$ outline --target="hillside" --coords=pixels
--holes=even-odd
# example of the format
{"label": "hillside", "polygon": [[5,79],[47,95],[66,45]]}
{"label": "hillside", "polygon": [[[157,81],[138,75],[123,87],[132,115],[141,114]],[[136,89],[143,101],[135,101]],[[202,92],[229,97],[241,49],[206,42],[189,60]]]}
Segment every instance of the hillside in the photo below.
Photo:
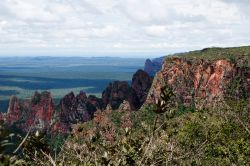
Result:
{"label": "hillside", "polygon": [[[249,63],[250,47],[239,47],[235,48],[211,48],[180,54],[171,55],[166,57],[160,71],[156,74],[152,84],[152,79],[146,72],[139,70],[133,76],[131,85],[122,81],[111,82],[103,92],[101,99],[93,96],[87,96],[83,92],[76,96],[72,93],[65,96],[55,110],[49,93],[35,94],[30,105],[25,102],[19,102],[17,98],[12,98],[12,104],[8,111],[13,113],[6,116],[11,118],[19,124],[26,119],[18,114],[21,108],[27,117],[38,117],[34,119],[30,118],[29,122],[35,123],[36,127],[34,132],[30,133],[24,145],[19,150],[23,155],[17,154],[13,163],[21,161],[29,165],[141,165],[249,165],[250,161],[250,107],[250,67]],[[51,132],[47,130],[44,136],[44,130],[37,130],[43,125],[45,130],[51,123],[55,126],[52,131],[60,130],[63,124],[68,127],[65,135],[59,132]],[[46,112],[55,112],[56,118],[45,119]],[[0,120],[7,119],[4,116],[0,116]],[[54,123],[57,119],[59,123]]]}
{"label": "hillside", "polygon": [[201,50],[192,51],[184,53],[179,53],[167,56],[170,57],[176,56],[180,57],[184,57],[190,59],[205,59],[209,60],[228,59],[237,59],[241,58],[249,61],[250,57],[250,46],[245,46],[241,47],[237,47],[219,48],[220,47],[205,48]]}
{"label": "hillside", "polygon": [[[152,86],[148,96],[147,103],[155,103],[160,97],[160,93],[162,88],[166,86],[170,87],[175,95],[176,105],[182,105],[186,107],[189,107],[201,109],[222,106],[225,102],[226,98],[230,98],[238,100],[241,99],[245,99],[246,100],[250,98],[249,92],[250,90],[250,71],[248,57],[243,55],[235,56],[233,60],[224,58],[218,59],[219,58],[209,59],[202,59],[196,58],[192,55],[186,54],[188,55],[181,56],[167,57],[164,62],[162,70],[156,75]],[[210,55],[215,57],[218,55]]]}

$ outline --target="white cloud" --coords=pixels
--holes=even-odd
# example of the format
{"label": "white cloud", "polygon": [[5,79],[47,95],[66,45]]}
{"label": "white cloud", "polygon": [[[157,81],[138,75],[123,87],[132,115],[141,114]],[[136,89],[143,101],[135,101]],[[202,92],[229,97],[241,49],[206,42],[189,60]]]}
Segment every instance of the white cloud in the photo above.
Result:
{"label": "white cloud", "polygon": [[166,26],[158,25],[153,25],[145,27],[145,30],[146,34],[153,36],[159,37],[164,36],[172,32],[169,32]]}
{"label": "white cloud", "polygon": [[0,54],[33,54],[37,52],[45,52],[51,54],[77,53],[81,54],[96,52],[95,50],[121,52],[155,52],[164,54],[170,51],[180,51],[190,49],[196,49],[208,46],[229,46],[250,44],[250,39],[246,37],[250,35],[249,27],[250,25],[250,14],[249,10],[250,4],[249,0],[241,0],[237,1],[229,0],[215,0],[211,1],[205,0],[101,0],[76,0],[72,1],[66,0],[2,0],[0,3]]}
{"label": "white cloud", "polygon": [[130,18],[143,23],[148,24],[163,24],[176,22],[180,21],[181,22],[199,22],[204,21],[219,22],[230,21],[234,20],[239,19],[239,12],[237,7],[231,4],[227,3],[217,0],[212,1],[202,0],[135,0],[126,0],[122,2],[125,4],[121,6],[122,11]]}
{"label": "white cloud", "polygon": [[49,5],[44,3],[46,1],[33,1],[29,0],[25,1],[13,0],[4,0],[3,3],[7,10],[15,17],[22,20],[27,21],[59,21],[59,19],[57,15],[54,15],[46,5]]}
{"label": "white cloud", "polygon": [[114,26],[110,25],[109,25],[107,26],[106,26],[102,28],[97,29],[93,29],[91,30],[93,35],[93,36],[100,37],[105,37],[113,35],[119,33],[119,29]]}
{"label": "white cloud", "polygon": [[116,43],[112,46],[115,48],[122,48],[127,47],[125,44],[121,43]]}
{"label": "white cloud", "polygon": [[69,38],[67,37],[74,38],[79,38],[80,41],[80,38],[102,38],[114,36],[118,34],[119,33],[119,29],[114,26],[110,25],[102,26],[96,26],[92,25],[90,26],[84,26],[76,28],[69,28],[58,31],[51,34],[51,37],[56,38]]}

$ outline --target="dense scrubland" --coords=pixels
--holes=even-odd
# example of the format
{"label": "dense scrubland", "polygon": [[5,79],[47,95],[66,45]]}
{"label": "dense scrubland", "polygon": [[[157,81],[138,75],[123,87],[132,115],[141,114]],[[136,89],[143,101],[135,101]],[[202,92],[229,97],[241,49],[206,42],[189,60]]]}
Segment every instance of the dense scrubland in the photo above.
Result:
{"label": "dense scrubland", "polygon": [[[249,123],[250,110],[248,101],[241,100],[239,101],[227,101],[228,107],[209,110],[198,110],[191,108],[182,107],[172,108],[161,114],[153,112],[158,106],[146,105],[137,112],[132,112],[122,107],[114,112],[110,109],[96,112],[93,120],[82,124],[76,124],[73,129],[71,134],[67,137],[59,135],[48,137],[38,133],[30,134],[16,155],[12,153],[24,137],[24,135],[17,138],[1,126],[1,153],[7,154],[1,157],[1,162],[5,164],[22,165],[248,165],[250,161],[250,138]],[[14,145],[8,144],[7,139],[10,144],[13,140],[17,140]],[[4,151],[5,147],[10,147],[8,151]]]}

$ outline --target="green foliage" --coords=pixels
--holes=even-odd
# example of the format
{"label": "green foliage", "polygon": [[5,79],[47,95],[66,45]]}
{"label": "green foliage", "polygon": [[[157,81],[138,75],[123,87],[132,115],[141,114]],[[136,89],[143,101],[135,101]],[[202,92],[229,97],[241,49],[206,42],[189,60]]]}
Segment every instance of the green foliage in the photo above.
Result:
{"label": "green foliage", "polygon": [[[71,135],[65,142],[63,138],[55,136],[49,146],[43,136],[30,135],[22,148],[26,165],[50,165],[54,163],[58,165],[127,165],[131,166],[136,165],[222,165],[249,165],[250,161],[250,133],[249,129],[250,123],[249,101],[245,100],[227,100],[227,107],[210,110],[197,110],[193,108],[181,107],[177,108],[171,107],[172,97],[171,90],[165,87],[162,90],[161,100],[165,102],[164,106],[158,105],[158,109],[165,109],[160,114],[154,112],[157,105],[146,105],[139,112],[119,111],[115,111],[109,110],[96,112],[93,120],[82,124],[76,124],[73,128]],[[51,151],[48,147],[60,148],[60,151]],[[169,117],[171,110],[178,110]]]}
{"label": "green foliage", "polygon": [[173,110],[171,110],[173,107],[171,100],[172,99],[174,95],[172,90],[167,86],[165,86],[161,88],[160,99],[156,101],[156,105],[153,105],[155,106],[151,109],[156,113],[160,113],[169,112],[169,113]]}
{"label": "green foliage", "polygon": [[66,139],[66,136],[58,134],[59,135],[54,135],[50,138],[45,138],[45,142],[49,143],[48,144],[49,149],[52,151],[57,153],[60,152],[61,148],[63,145]]}
{"label": "green foliage", "polygon": [[121,124],[121,118],[125,113],[124,112],[114,111],[110,114],[110,116],[109,117],[112,122],[113,122],[116,127],[119,127]]}
{"label": "green foliage", "polygon": [[36,153],[38,153],[42,151],[45,152],[49,152],[49,148],[48,144],[47,144],[45,139],[45,135],[38,132],[38,131],[35,133],[33,133],[29,135],[22,148],[23,153],[27,158],[31,159],[35,157]]}
{"label": "green foliage", "polygon": [[[230,62],[235,62],[236,57],[238,59],[240,58],[245,60],[249,62],[250,58],[250,46],[246,46],[244,47],[240,47],[222,48],[215,48],[217,47],[210,48],[206,48],[202,50],[195,51],[191,51],[186,53],[175,54],[174,56],[179,56],[184,57],[190,59],[207,59],[212,60],[223,59],[227,59],[232,61]],[[242,65],[244,65],[243,63]]]}
{"label": "green foliage", "polygon": [[9,165],[10,163],[10,156],[6,155],[5,152],[5,148],[9,143],[8,136],[9,138],[9,131],[5,129],[3,125],[3,121],[1,121],[0,124],[0,166]]}
{"label": "green foliage", "polygon": [[[250,95],[247,91],[247,89],[245,89],[244,85],[243,80],[247,80],[247,76],[243,75],[237,75],[239,76],[235,76],[235,77],[230,83],[226,90],[227,98],[227,99],[232,100],[237,100],[241,99],[245,100],[250,97]],[[244,70],[242,67],[242,70],[250,71],[250,68],[248,67],[247,66]],[[238,98],[237,98],[234,96],[238,96]]]}
{"label": "green foliage", "polygon": [[133,123],[135,128],[139,130],[141,127],[141,122],[143,122],[145,124],[151,125],[150,126],[154,124],[154,119],[155,119],[157,115],[153,110],[155,109],[155,105],[149,104],[150,105],[146,105],[140,112],[132,113],[132,117]]}
{"label": "green foliage", "polygon": [[14,166],[23,165],[24,161],[20,159],[18,159],[16,155],[13,154],[13,148],[16,148],[16,144],[14,143],[18,143],[17,139],[15,138],[16,136],[16,134],[13,134],[12,131],[7,128],[3,121],[0,121],[0,166],[5,166],[12,165]]}
{"label": "green foliage", "polygon": [[[56,162],[60,165],[140,165],[231,165],[247,165],[250,161],[250,143],[248,127],[249,125],[249,111],[245,108],[249,105],[243,102],[231,105],[230,109],[212,110],[189,112],[180,114],[171,118],[166,118],[167,112],[162,114],[159,118],[156,124],[156,128],[152,131],[154,120],[157,115],[152,111],[150,106],[147,106],[142,110],[138,112],[98,112],[93,121],[83,124],[79,124],[75,126],[72,136],[64,144]],[[120,128],[125,117],[131,121],[132,127]],[[110,134],[114,139],[108,139],[105,134]],[[117,118],[120,120],[113,120]]]}

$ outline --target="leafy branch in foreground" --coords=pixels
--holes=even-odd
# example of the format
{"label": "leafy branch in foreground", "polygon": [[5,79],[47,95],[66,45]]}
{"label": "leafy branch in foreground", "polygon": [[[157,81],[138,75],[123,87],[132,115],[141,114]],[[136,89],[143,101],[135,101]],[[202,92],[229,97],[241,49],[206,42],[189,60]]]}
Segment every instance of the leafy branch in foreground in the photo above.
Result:
{"label": "leafy branch in foreground", "polygon": [[173,106],[171,102],[172,97],[174,97],[174,93],[173,92],[168,86],[165,86],[161,88],[160,99],[156,99],[156,103],[155,108],[152,109],[154,112],[160,114],[160,113],[169,112],[172,110],[170,109],[174,107]]}

